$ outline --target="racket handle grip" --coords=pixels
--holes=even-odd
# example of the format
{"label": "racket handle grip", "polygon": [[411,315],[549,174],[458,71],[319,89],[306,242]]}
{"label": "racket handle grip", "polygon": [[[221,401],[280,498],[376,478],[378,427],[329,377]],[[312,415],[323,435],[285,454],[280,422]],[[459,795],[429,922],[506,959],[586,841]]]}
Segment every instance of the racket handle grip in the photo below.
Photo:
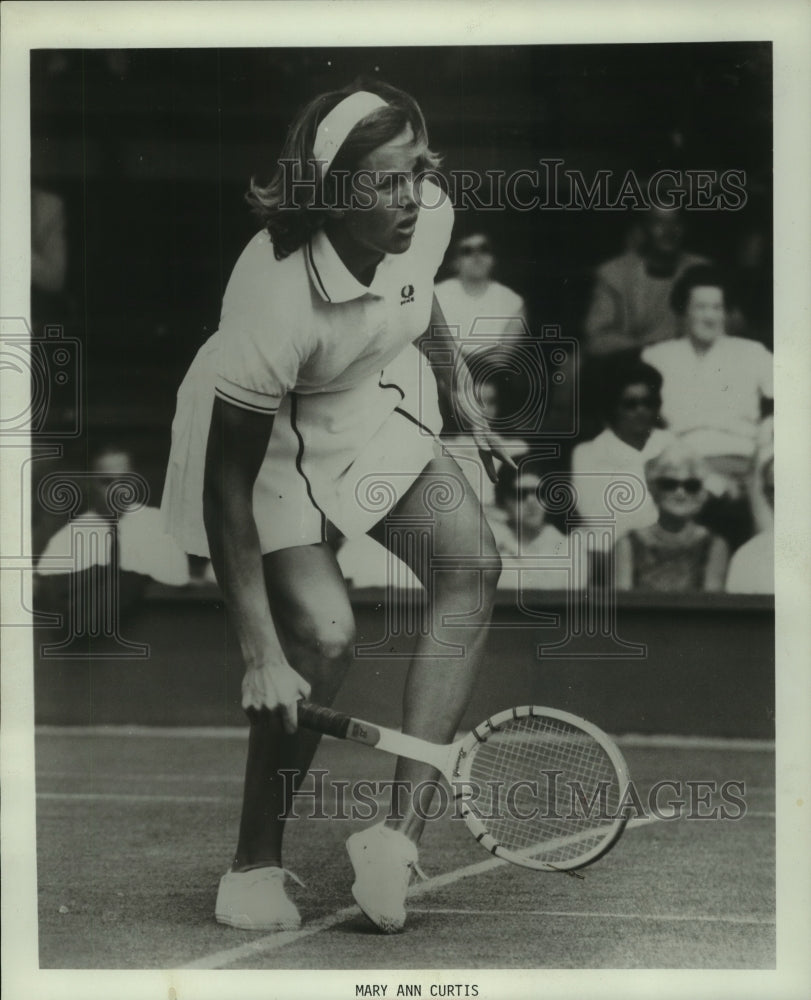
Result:
{"label": "racket handle grip", "polygon": [[346,739],[347,734],[351,720],[349,716],[326,707],[320,706],[304,700],[298,702],[298,723],[302,726],[339,739]]}

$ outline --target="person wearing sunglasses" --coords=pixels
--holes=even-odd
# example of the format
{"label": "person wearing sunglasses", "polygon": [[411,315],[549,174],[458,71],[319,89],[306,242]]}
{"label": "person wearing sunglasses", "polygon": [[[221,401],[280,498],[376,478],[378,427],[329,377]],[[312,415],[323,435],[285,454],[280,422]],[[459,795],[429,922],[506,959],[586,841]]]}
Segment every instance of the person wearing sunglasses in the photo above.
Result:
{"label": "person wearing sunglasses", "polygon": [[[497,588],[522,593],[534,590],[564,590],[569,582],[566,568],[568,549],[566,536],[551,522],[541,497],[543,476],[549,471],[541,461],[525,455],[517,458],[518,469],[502,463],[495,486],[495,506],[487,509],[487,516],[503,566]],[[561,559],[561,569],[554,568],[553,562],[546,570],[538,568],[538,559],[556,559]]]}
{"label": "person wearing sunglasses", "polygon": [[573,485],[578,494],[577,507],[579,515],[587,517],[605,517],[609,512],[606,506],[606,489],[612,484],[629,483],[634,490],[642,493],[641,501],[631,509],[615,513],[615,537],[620,537],[633,528],[642,528],[655,523],[659,514],[645,487],[644,465],[675,440],[672,434],[657,427],[661,400],[662,378],[657,370],[634,357],[618,356],[604,364],[597,390],[605,428],[594,439],[577,445],[572,454]]}
{"label": "person wearing sunglasses", "polygon": [[[513,456],[526,450],[526,443],[518,434],[512,435],[510,418],[517,400],[523,400],[529,388],[525,372],[526,362],[516,355],[514,348],[527,333],[525,303],[519,294],[492,278],[498,262],[490,238],[479,230],[472,229],[455,238],[445,259],[453,276],[436,284],[435,295],[451,334],[458,342],[460,355],[466,359],[471,369],[479,371],[475,392],[475,410],[489,423],[499,418],[508,435],[504,443]],[[482,467],[471,461],[470,443],[454,413],[444,412],[443,439],[447,453],[457,460],[483,504],[491,508],[494,502],[492,476]]]}
{"label": "person wearing sunglasses", "polygon": [[645,464],[645,474],[649,492],[658,510],[658,519],[653,525],[631,531],[617,542],[615,552],[616,577],[617,587],[622,590],[643,590],[669,593],[718,592],[724,589],[730,551],[725,541],[696,522],[708,496],[705,484],[706,470],[699,457],[680,442],[676,442]]}
{"label": "person wearing sunglasses", "polygon": [[[526,314],[523,299],[513,290],[493,279],[496,258],[490,238],[482,232],[474,231],[455,240],[449,259],[454,276],[437,284],[435,292],[447,322],[452,328],[457,327],[463,351],[473,349],[484,340],[486,348],[501,343],[504,339],[522,335],[525,331]],[[475,344],[466,346],[464,342],[474,337]]]}

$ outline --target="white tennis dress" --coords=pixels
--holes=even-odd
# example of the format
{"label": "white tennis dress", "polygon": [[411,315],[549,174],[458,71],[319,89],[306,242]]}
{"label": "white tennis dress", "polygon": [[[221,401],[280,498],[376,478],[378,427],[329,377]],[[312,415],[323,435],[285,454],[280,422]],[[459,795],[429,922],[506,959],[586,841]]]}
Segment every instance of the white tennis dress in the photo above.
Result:
{"label": "white tennis dress", "polygon": [[428,328],[436,272],[449,242],[453,221],[451,204],[426,184],[411,246],[404,254],[384,256],[369,287],[360,284],[345,267],[322,230],[289,257],[277,262],[268,233],[262,231],[250,241],[236,264],[225,293],[219,329],[199,350],[179,390],[162,505],[165,527],[187,553],[209,555],[203,520],[203,478],[206,448],[214,397],[256,413],[276,414],[269,445],[254,488],[253,506],[262,553],[323,540],[327,519],[349,537],[366,532],[387,513],[433,457],[441,424],[434,376],[414,341]]}

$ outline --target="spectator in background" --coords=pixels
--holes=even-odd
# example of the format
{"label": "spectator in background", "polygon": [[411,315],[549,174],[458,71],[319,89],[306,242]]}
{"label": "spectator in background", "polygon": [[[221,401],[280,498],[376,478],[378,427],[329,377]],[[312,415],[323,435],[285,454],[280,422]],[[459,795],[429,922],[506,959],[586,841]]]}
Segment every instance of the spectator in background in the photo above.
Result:
{"label": "spectator in background", "polygon": [[465,343],[470,337],[485,338],[490,345],[525,333],[525,307],[522,298],[509,288],[492,279],[496,260],[490,240],[484,233],[475,231],[454,241],[450,263],[455,276],[437,284],[434,291],[449,326],[459,328],[458,336],[465,352]]}
{"label": "spectator in background", "polygon": [[644,464],[674,441],[673,435],[656,427],[661,405],[662,376],[656,369],[633,356],[625,355],[605,361],[600,388],[601,408],[606,428],[592,440],[575,446],[572,455],[573,485],[578,495],[577,508],[580,515],[591,517],[604,517],[609,513],[604,497],[613,476],[618,483],[631,476],[636,477],[644,494],[642,501],[634,510],[616,513],[616,539],[634,528],[643,528],[656,522],[658,515],[656,507],[645,486]]}
{"label": "spectator in background", "polygon": [[36,290],[51,294],[61,293],[64,287],[67,267],[67,252],[64,202],[60,196],[37,187],[32,187],[31,195],[32,203],[32,221],[31,232],[32,248],[31,271],[32,285]]}
{"label": "spectator in background", "polygon": [[752,504],[755,459],[763,417],[772,410],[772,354],[760,343],[726,334],[727,305],[725,280],[717,269],[699,265],[686,271],[672,289],[672,307],[679,319],[684,336],[645,348],[642,357],[663,375],[662,414],[667,426],[706,462],[714,476],[707,484],[713,495],[701,520],[726,538],[734,549],[753,534]]}
{"label": "spectator in background", "polygon": [[597,270],[592,300],[585,319],[586,351],[593,355],[603,355],[631,348],[639,348],[676,336],[676,319],[670,308],[670,296],[675,280],[689,267],[705,262],[704,258],[685,252],[683,248],[684,228],[680,212],[675,209],[650,208],[644,218],[640,244],[600,266]]}
{"label": "spectator in background", "polygon": [[[499,470],[495,491],[496,507],[485,510],[503,565],[498,588],[515,590],[566,589],[568,578],[568,561],[558,570],[533,568],[536,559],[547,557],[567,558],[568,543],[565,535],[547,521],[547,512],[540,497],[543,469],[536,461],[519,461],[519,469],[503,464]],[[522,567],[522,560],[528,563]]]}
{"label": "spectator in background", "polygon": [[658,521],[644,528],[632,530],[617,542],[615,553],[617,587],[622,590],[634,589],[670,593],[723,591],[730,553],[725,541],[697,523],[696,519],[708,497],[704,483],[706,471],[699,457],[680,442],[675,442],[645,464],[645,472],[648,488],[658,509]]}
{"label": "spectator in background", "polygon": [[[730,563],[726,584],[726,591],[732,593],[765,594],[774,594],[774,534],[773,525],[753,536],[735,552]],[[761,473],[763,494],[769,507],[773,510],[774,500],[774,461],[771,457],[766,460]]]}
{"label": "spectator in background", "polygon": [[[117,520],[107,501],[107,491],[116,481],[133,473],[132,457],[126,449],[115,445],[108,445],[99,450],[91,460],[89,484],[85,492],[85,509],[53,535],[36,564],[35,592],[41,602],[51,607],[62,605],[68,599],[71,574],[92,571],[93,567],[109,565],[111,556],[108,546],[99,536],[98,521],[108,521],[116,526],[118,542],[118,563],[124,585],[122,605],[130,604],[139,598],[150,579],[167,585],[182,586],[189,582],[189,567],[187,558],[173,539],[163,532],[159,509],[145,506],[120,515]],[[74,535],[78,532],[86,535],[85,542],[74,553],[72,549]]]}
{"label": "spectator in background", "polygon": [[68,256],[67,248],[65,203],[60,195],[32,184],[31,195],[31,294],[32,318],[35,332],[39,334],[44,323],[63,323],[67,320],[65,291]]}

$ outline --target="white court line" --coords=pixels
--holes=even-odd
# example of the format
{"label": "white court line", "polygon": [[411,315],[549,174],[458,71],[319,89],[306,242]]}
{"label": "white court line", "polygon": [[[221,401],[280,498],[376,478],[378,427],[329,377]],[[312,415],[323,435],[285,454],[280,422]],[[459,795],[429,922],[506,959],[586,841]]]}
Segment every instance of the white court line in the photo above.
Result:
{"label": "white court line", "polygon": [[151,781],[172,783],[179,782],[190,784],[194,782],[207,783],[232,783],[242,785],[244,781],[244,776],[233,774],[221,774],[161,773],[157,774],[145,773],[127,773],[105,772],[83,770],[79,771],[39,771],[36,775],[37,780],[66,780],[79,779],[89,781],[113,780],[118,782]]}
{"label": "white court line", "polygon": [[[236,962],[262,954],[268,954],[322,932],[362,914],[358,906],[350,906],[339,910],[298,931],[275,932],[236,947],[220,951],[179,966],[184,969],[219,969]],[[489,858],[480,862],[426,880],[411,887],[406,895],[409,900],[417,898],[435,890],[468,878],[477,876],[507,865],[506,860]],[[653,817],[629,821],[628,828],[649,824],[657,820]]]}
{"label": "white court line", "polygon": [[528,910],[487,910],[485,914],[480,910],[449,908],[419,908],[409,907],[409,913],[481,916],[561,917],[657,921],[662,922],[719,923],[738,925],[775,925],[775,918],[747,916],[722,916],[695,914],[665,914],[629,913],[598,911]]}
{"label": "white court line", "polygon": [[358,906],[349,906],[337,911],[301,930],[271,933],[242,945],[210,954],[194,961],[178,965],[177,969],[201,969],[206,970],[221,969],[236,962],[262,954],[267,954],[277,951],[289,944],[293,944],[362,914]]}
{"label": "white court line", "polygon": [[224,739],[238,739],[247,741],[249,731],[247,724],[243,727],[146,726],[121,724],[113,725],[62,726],[44,724],[35,726],[35,736],[84,737],[118,737],[188,738],[197,740],[201,738]]}
{"label": "white court line", "polygon": [[[271,933],[242,945],[216,952],[180,966],[183,969],[218,969],[244,959],[277,951],[360,915],[362,910],[356,906],[349,906],[341,909],[300,930]],[[411,899],[455,882],[484,873],[507,864],[504,860],[491,858],[419,883],[410,888],[406,898]]]}
{"label": "white court line", "polygon": [[115,793],[75,793],[41,792],[36,795],[37,799],[56,801],[94,801],[137,802],[194,803],[208,803],[229,801],[228,796],[192,796]]}
{"label": "white court line", "polygon": [[[182,738],[210,738],[247,740],[249,727],[201,727],[125,725],[74,726],[40,725],[35,727],[36,736],[83,737],[127,737]],[[660,734],[627,734],[613,736],[622,747],[651,747],[743,751],[774,751],[776,742],[771,739]],[[459,732],[457,739],[468,734]]]}
{"label": "white court line", "polygon": [[614,737],[621,747],[651,747],[740,751],[775,751],[775,743],[774,739],[722,737],[681,735],[637,734],[627,734]]}
{"label": "white court line", "polygon": [[[205,796],[177,795],[159,794],[71,792],[38,792],[35,798],[52,801],[108,801],[137,803],[146,802],[186,803],[207,803],[233,801],[235,795]],[[660,821],[671,822],[682,817],[667,818],[650,815],[643,817],[632,817],[626,827],[630,829]],[[748,810],[741,818],[775,818],[775,812],[771,811]],[[592,835],[590,830],[580,836],[587,838]],[[330,802],[323,802],[321,807],[330,806]],[[294,817],[306,819],[306,817]]]}

